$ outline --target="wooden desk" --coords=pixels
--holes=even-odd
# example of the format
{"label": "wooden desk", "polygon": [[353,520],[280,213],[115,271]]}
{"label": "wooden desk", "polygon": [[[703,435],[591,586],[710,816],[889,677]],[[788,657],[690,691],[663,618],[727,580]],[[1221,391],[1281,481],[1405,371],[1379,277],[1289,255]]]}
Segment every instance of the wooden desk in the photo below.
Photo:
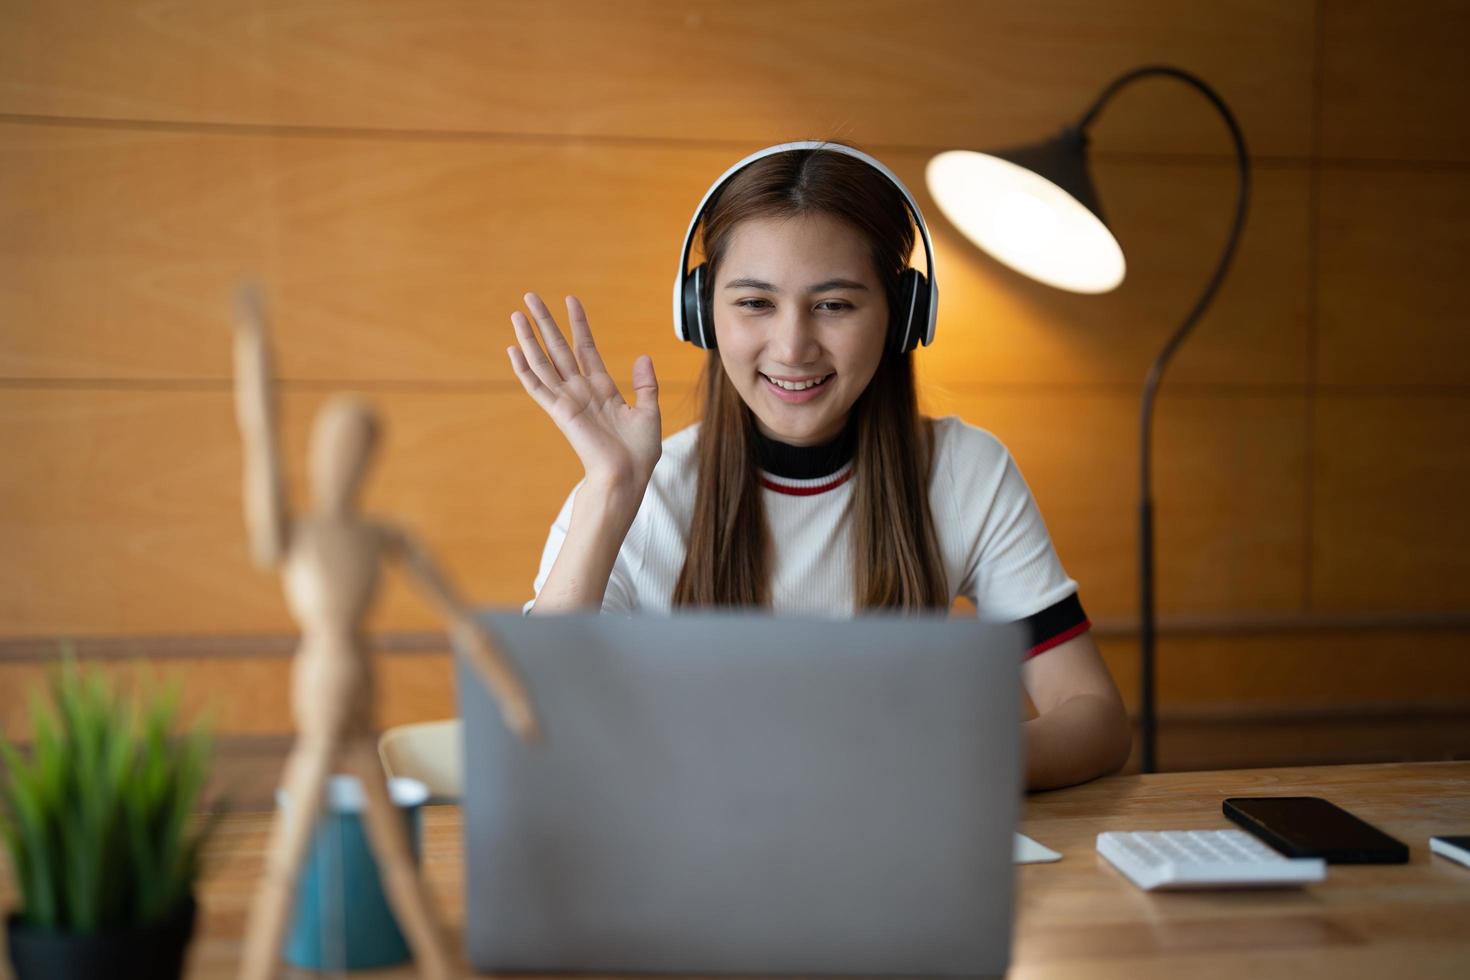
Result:
{"label": "wooden desk", "polygon": [[[1012,978],[1112,977],[1240,978],[1317,976],[1334,978],[1470,977],[1470,869],[1430,854],[1426,840],[1433,833],[1470,833],[1470,761],[1183,773],[1108,778],[1080,787],[1031,796],[1025,807],[1022,831],[1065,855],[1061,862],[1021,867]],[[1410,845],[1408,866],[1333,866],[1325,883],[1298,890],[1153,894],[1141,892],[1094,855],[1094,835],[1103,830],[1226,828],[1232,826],[1221,814],[1220,801],[1228,795],[1324,795]],[[231,978],[255,876],[260,869],[269,814],[231,816],[219,827],[204,888],[202,931],[191,950],[191,977]],[[462,925],[460,812],[454,807],[434,807],[425,814],[425,867],[446,917],[457,930]],[[364,977],[410,977],[411,969],[355,974]],[[283,976],[315,976],[284,971]]]}

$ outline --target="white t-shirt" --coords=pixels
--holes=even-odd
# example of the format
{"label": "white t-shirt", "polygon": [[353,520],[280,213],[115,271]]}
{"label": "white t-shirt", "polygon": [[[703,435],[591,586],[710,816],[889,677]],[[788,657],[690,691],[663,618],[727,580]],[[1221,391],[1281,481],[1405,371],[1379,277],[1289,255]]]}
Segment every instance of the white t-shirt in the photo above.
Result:
{"label": "white t-shirt", "polygon": [[[952,416],[934,420],[936,443],[929,493],[932,515],[952,598],[963,595],[973,603],[982,619],[1009,623],[1049,612],[1046,641],[1065,631],[1071,636],[1087,627],[1079,605],[1060,622],[1052,608],[1077,593],[1077,583],[1064,572],[1032,495],[1007,448],[993,435]],[[771,603],[773,612],[851,616],[854,607],[849,525],[844,514],[853,489],[851,461],[833,475],[811,480],[790,480],[762,471],[763,503],[773,546]],[[639,510],[616,559],[601,608],[609,612],[671,612],[673,591],[684,562],[696,491],[696,424],[668,437]],[[539,596],[565,538],[579,481],[550,529],[534,588]]]}

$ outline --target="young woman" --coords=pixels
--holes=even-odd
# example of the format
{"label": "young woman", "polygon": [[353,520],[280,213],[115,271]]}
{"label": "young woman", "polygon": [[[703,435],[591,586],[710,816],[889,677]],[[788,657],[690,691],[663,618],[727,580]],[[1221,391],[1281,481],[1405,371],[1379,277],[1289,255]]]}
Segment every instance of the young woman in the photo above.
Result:
{"label": "young woman", "polygon": [[714,339],[705,368],[702,421],[662,441],[656,375],[647,355],[633,363],[634,405],[626,403],[599,356],[585,312],[575,297],[566,297],[571,346],[536,293],[524,297],[541,339],[519,310],[511,318],[518,345],[507,348],[514,374],[567,438],[586,470],[551,528],[528,613],[581,609],[666,611],[687,606],[763,606],[779,612],[850,614],[857,608],[944,612],[962,594],[988,619],[1025,622],[1033,642],[1025,664],[1027,777],[1032,790],[1074,784],[1117,770],[1127,758],[1131,736],[1120,696],[1096,648],[1073,581],[1063,571],[1031,494],[1005,447],[993,436],[956,418],[926,419],[917,409],[910,340],[898,338],[914,307],[916,271],[906,270],[921,216],[898,181],[872,159],[844,145],[801,144],[812,148],[764,151],[716,186],[699,214],[705,262],[697,281],[699,317],[712,322]]}

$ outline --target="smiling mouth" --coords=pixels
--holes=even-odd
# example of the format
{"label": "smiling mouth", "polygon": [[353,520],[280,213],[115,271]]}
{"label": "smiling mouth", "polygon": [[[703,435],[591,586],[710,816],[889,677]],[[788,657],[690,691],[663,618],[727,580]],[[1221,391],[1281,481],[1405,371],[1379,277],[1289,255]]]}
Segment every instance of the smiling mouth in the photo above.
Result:
{"label": "smiling mouth", "polygon": [[835,372],[815,378],[799,381],[785,381],[776,379],[762,373],[763,378],[774,385],[788,391],[801,391],[823,385],[834,376]]}

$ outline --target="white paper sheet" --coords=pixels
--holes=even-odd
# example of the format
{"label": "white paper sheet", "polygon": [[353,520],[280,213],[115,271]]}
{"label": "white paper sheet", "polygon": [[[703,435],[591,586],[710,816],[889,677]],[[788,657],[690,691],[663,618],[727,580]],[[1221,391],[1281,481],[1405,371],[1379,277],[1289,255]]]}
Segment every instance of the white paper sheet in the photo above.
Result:
{"label": "white paper sheet", "polygon": [[1061,859],[1061,854],[1042,845],[1036,841],[1018,832],[1015,834],[1013,855],[1015,864],[1053,862]]}

